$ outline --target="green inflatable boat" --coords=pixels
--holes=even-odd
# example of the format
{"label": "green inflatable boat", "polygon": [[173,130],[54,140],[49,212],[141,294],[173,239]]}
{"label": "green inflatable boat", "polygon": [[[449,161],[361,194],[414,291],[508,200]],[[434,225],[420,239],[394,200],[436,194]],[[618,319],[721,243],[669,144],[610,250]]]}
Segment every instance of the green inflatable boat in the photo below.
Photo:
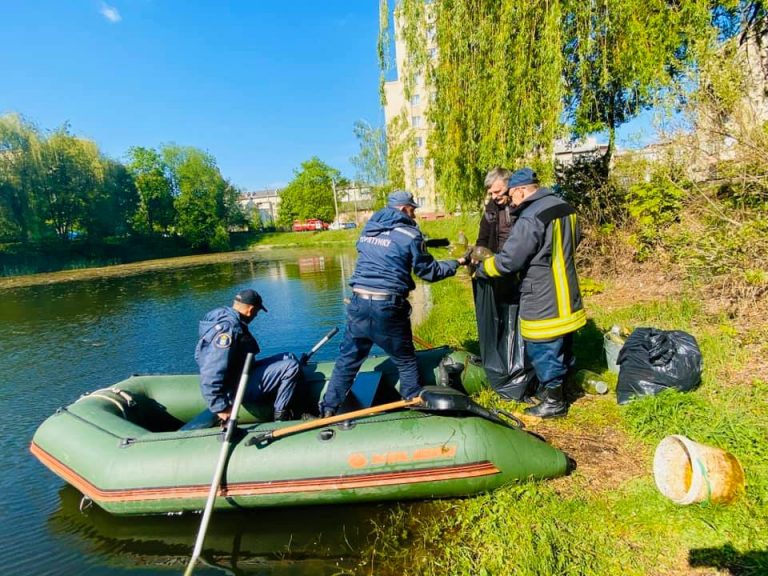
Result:
{"label": "green inflatable boat", "polygon": [[[259,441],[296,422],[270,422],[271,406],[242,406],[240,413],[240,432],[230,453],[215,507],[220,509],[328,504],[458,496],[492,490],[510,482],[565,475],[569,462],[565,454],[533,435],[500,420],[453,409],[448,407],[428,410],[409,409],[361,417],[265,441]],[[177,430],[204,408],[197,375],[150,375],[132,377],[112,387],[89,393],[45,420],[32,438],[31,451],[43,464],[105,510],[120,515],[173,513],[203,509],[221,447],[220,429],[185,431]],[[425,386],[451,385],[433,390],[476,392],[484,383],[482,369],[471,362],[467,354],[443,347],[418,352],[419,367]],[[397,400],[397,369],[387,357],[370,357],[363,366],[344,408],[349,411]],[[295,413],[317,405],[333,367],[333,362],[310,363],[303,367],[304,378],[296,399]]]}

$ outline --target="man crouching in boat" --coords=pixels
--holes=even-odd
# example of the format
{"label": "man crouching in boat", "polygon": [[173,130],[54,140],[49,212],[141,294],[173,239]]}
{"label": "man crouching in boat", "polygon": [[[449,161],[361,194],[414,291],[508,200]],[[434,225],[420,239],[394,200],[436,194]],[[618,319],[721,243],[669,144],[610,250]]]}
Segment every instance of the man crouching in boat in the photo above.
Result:
{"label": "man crouching in boat", "polygon": [[407,400],[419,395],[421,389],[410,321],[411,307],[407,299],[415,284],[411,276],[411,270],[422,279],[433,282],[455,275],[459,265],[466,265],[466,259],[437,261],[426,251],[424,239],[414,219],[417,204],[409,192],[397,191],[389,195],[386,207],[376,212],[367,223],[357,243],[358,258],[355,270],[350,282],[353,294],[347,308],[347,323],[340,349],[327,390],[320,404],[321,416],[328,417],[336,413],[352,386],[356,375],[374,343],[387,353],[398,369],[400,380],[400,394]]}
{"label": "man crouching in boat", "polygon": [[[229,419],[238,381],[248,353],[259,354],[260,347],[247,326],[257,315],[260,310],[267,312],[260,295],[252,289],[245,289],[237,294],[231,307],[226,306],[217,308],[206,314],[199,326],[199,339],[195,353],[195,359],[200,368],[200,382],[202,395],[209,407],[180,429],[191,430],[210,427]],[[254,362],[251,369],[250,381],[245,393],[246,401],[255,402],[274,397],[274,420],[289,420],[291,416],[288,406],[294,391],[300,372],[299,363],[292,354],[278,354]]]}

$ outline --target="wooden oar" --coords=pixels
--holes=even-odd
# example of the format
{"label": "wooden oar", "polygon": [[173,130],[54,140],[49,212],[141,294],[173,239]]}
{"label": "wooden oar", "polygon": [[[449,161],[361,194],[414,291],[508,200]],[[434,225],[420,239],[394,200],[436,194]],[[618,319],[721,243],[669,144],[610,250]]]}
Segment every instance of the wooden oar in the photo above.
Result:
{"label": "wooden oar", "polygon": [[232,437],[237,425],[237,417],[247,385],[253,354],[249,352],[246,357],[240,380],[229,418],[226,423],[223,442],[219,457],[206,503],[192,557],[183,576],[190,576],[201,553],[210,518],[230,449]]}
{"label": "wooden oar", "polygon": [[298,424],[264,432],[254,436],[246,442],[248,445],[259,444],[264,444],[277,438],[304,431],[319,428],[357,418],[374,415],[380,413],[401,408],[410,407],[416,407],[422,405],[423,401],[421,397],[417,396],[409,400],[402,400],[345,413],[328,417],[315,419]]}
{"label": "wooden oar", "polygon": [[413,335],[412,338],[414,342],[424,349],[431,349],[435,347],[435,346],[415,335]]}
{"label": "wooden oar", "polygon": [[524,423],[513,415],[499,410],[489,410],[476,403],[464,393],[446,386],[425,386],[419,395],[409,400],[403,400],[324,418],[312,420],[298,424],[256,434],[247,441],[245,445],[266,445],[271,441],[281,437],[338,423],[357,418],[369,416],[388,411],[406,407],[434,412],[463,412],[473,414],[506,426],[511,425],[499,417],[499,413],[505,415],[514,423],[514,427],[522,428]]}

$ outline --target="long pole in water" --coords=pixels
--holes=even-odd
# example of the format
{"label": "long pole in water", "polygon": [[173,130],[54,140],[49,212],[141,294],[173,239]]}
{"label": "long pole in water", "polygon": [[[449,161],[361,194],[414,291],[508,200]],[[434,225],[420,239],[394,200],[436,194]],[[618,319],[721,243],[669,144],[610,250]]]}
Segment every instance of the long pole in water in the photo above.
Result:
{"label": "long pole in water", "polygon": [[222,448],[211,485],[192,556],[183,576],[191,576],[202,551],[202,548],[216,497],[218,491],[231,444],[232,437],[237,426],[237,415],[243,399],[249,376],[249,372],[253,357],[253,353],[248,353],[246,358],[230,416],[226,423]]}

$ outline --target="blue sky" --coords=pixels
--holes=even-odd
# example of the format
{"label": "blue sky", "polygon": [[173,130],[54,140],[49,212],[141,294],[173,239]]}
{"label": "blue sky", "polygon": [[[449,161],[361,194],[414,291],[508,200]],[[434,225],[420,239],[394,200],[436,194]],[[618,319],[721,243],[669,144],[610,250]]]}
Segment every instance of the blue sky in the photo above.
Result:
{"label": "blue sky", "polygon": [[378,2],[374,0],[109,0],[0,0],[0,35],[5,49],[0,60],[0,114],[17,111],[44,129],[54,129],[68,120],[75,134],[95,140],[105,154],[122,160],[130,145],[155,147],[170,142],[202,148],[215,155],[223,174],[239,186],[252,189],[286,184],[302,161],[316,155],[351,178],[355,173],[348,159],[359,149],[351,127],[359,118],[378,126],[384,120],[378,96],[378,67],[376,49],[378,30]]}

